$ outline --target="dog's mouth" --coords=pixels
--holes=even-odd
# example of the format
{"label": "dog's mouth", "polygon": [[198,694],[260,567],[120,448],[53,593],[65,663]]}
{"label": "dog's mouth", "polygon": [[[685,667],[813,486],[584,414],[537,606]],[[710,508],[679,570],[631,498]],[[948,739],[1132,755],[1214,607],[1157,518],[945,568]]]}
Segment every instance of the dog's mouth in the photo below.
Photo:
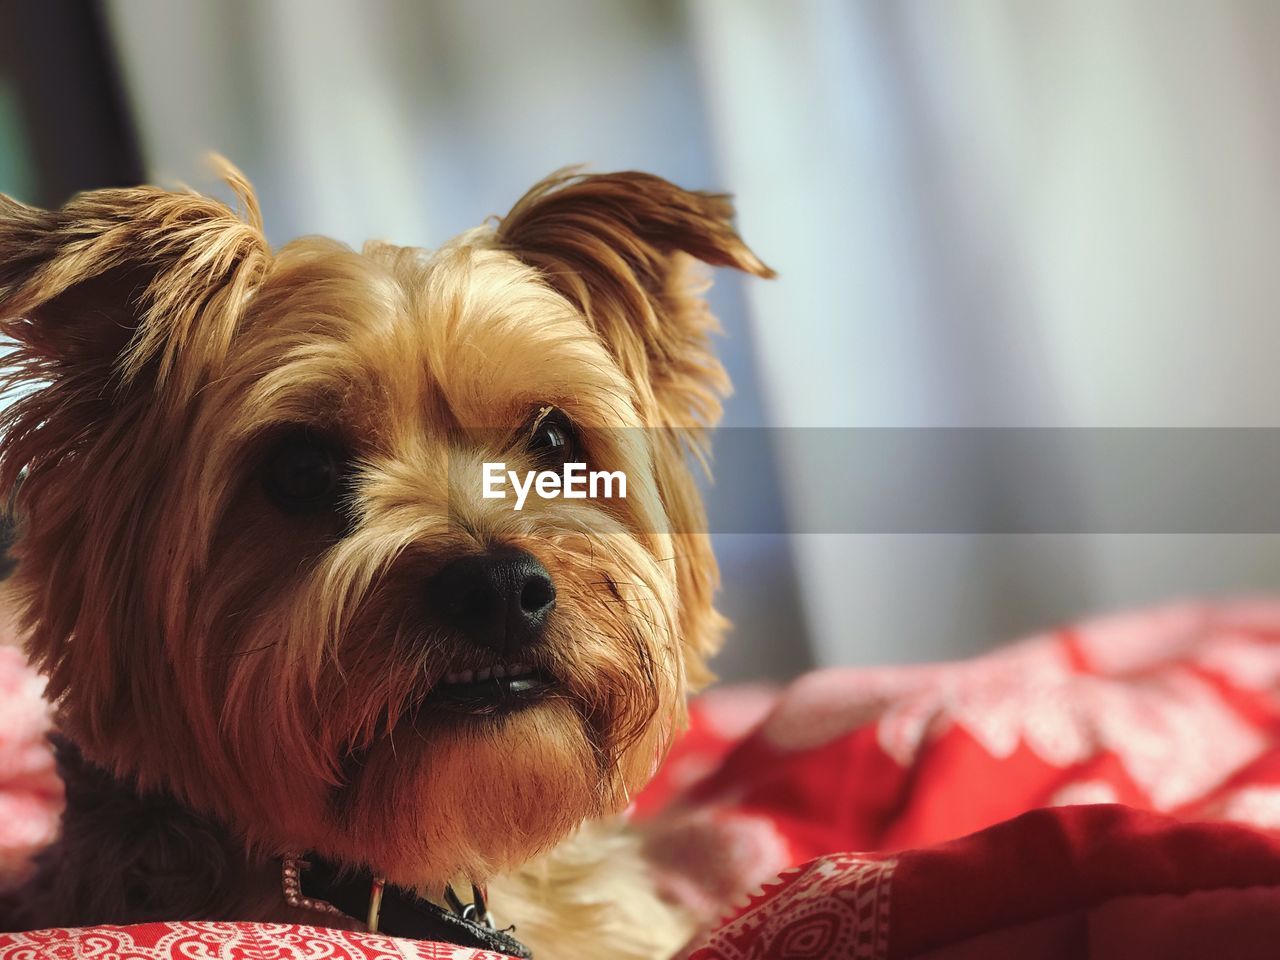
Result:
{"label": "dog's mouth", "polygon": [[448,673],[434,686],[423,701],[423,705],[457,713],[480,715],[489,715],[509,712],[533,705],[541,700],[557,686],[555,678],[544,670],[525,662]]}

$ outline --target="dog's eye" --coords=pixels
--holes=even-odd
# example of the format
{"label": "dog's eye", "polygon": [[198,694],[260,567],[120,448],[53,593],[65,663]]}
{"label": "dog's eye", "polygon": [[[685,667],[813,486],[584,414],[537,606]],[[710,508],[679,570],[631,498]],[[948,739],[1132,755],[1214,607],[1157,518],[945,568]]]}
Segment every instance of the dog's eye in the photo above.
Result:
{"label": "dog's eye", "polygon": [[562,463],[572,461],[577,455],[576,435],[571,422],[566,414],[557,408],[541,411],[535,416],[526,443],[527,449],[540,461],[546,463]]}
{"label": "dog's eye", "polygon": [[279,508],[291,512],[311,512],[335,506],[342,479],[342,458],[335,444],[329,440],[300,431],[282,438],[269,451],[264,463],[263,478],[267,493]]}

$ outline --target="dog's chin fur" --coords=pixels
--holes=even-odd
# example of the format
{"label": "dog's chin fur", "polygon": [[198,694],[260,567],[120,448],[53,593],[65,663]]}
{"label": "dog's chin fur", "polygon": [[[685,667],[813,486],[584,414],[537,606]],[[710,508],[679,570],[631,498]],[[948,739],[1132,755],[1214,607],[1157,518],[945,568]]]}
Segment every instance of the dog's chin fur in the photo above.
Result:
{"label": "dog's chin fur", "polygon": [[[285,915],[260,868],[288,850],[310,850],[421,889],[462,877],[507,891],[512,905],[494,904],[557,957],[576,956],[573,938],[608,929],[604,952],[669,950],[680,923],[664,922],[630,841],[582,825],[620,811],[651,774],[684,719],[684,697],[709,678],[704,661],[717,647],[723,623],[710,604],[717,574],[687,458],[699,455],[728,383],[707,342],[715,327],[688,269],[696,260],[771,275],[731,230],[727,201],[641,174],[558,175],[534,187],[498,225],[473,231],[434,253],[373,243],[359,253],[315,237],[270,250],[248,184],[228,168],[243,214],[198,195],[147,188],[87,192],[55,212],[0,199],[0,329],[15,345],[5,364],[15,400],[0,416],[0,485],[14,489],[21,528],[11,592],[31,659],[47,674],[61,730],[90,769],[120,785],[119,805],[161,796],[212,830],[244,876],[225,882],[261,892],[261,910],[232,898],[218,915]],[[537,646],[521,654],[556,682],[544,699],[483,717],[445,711],[429,696],[448,672],[488,665],[487,654],[440,622],[423,586],[453,559],[515,548],[539,560],[555,587],[555,607]],[[520,511],[480,496],[482,462],[501,460],[522,471],[538,463],[525,444],[528,424],[551,406],[569,419],[592,468],[626,473],[626,500],[539,500]],[[108,909],[50,874],[103,868],[81,848],[126,825],[70,803],[63,836],[36,880],[48,921],[66,924],[135,918],[127,896]],[[283,438],[299,436],[334,456],[342,493],[320,507],[287,510],[262,479]]]}
{"label": "dog's chin fur", "polygon": [[340,798],[335,805],[345,813],[345,830],[336,830],[322,817],[322,830],[308,847],[347,862],[378,863],[387,876],[411,885],[429,878],[452,877],[486,878],[515,868],[539,852],[546,851],[586,819],[599,818],[620,809],[626,800],[625,783],[642,784],[662,743],[657,730],[636,744],[636,750],[621,759],[622,771],[601,771],[580,717],[567,702],[551,701],[510,717],[479,723],[469,721],[414,745],[411,736],[378,744],[350,785],[350,802]]}

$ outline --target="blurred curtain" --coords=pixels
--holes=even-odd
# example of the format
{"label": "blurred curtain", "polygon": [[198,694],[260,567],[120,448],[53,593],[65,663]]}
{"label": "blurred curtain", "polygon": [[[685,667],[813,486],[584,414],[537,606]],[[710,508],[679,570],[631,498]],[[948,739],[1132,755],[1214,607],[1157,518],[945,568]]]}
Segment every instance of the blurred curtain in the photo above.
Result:
{"label": "blurred curtain", "polygon": [[[690,5],[716,147],[727,180],[742,192],[742,222],[783,276],[779,284],[750,286],[765,394],[778,425],[863,427],[1274,426],[1280,419],[1275,367],[1280,350],[1280,274],[1272,260],[1280,243],[1280,192],[1275,187],[1280,131],[1280,6],[1266,0],[1088,0],[1071,4],[1017,0],[800,0],[701,0]],[[799,581],[823,662],[910,660],[961,653],[1008,634],[1088,611],[1186,593],[1275,589],[1280,577],[1280,540],[1271,536],[813,536],[796,540]],[[801,529],[820,527],[823,507],[803,469],[783,471],[789,509]],[[1014,482],[993,462],[981,498],[999,509],[1001,485]],[[1087,478],[1080,478],[1079,510],[1092,509]]]}
{"label": "blurred curtain", "polygon": [[0,77],[0,193],[17,197],[32,196],[35,190],[34,181],[24,130],[20,120],[16,94],[8,77]]}
{"label": "blurred curtain", "polygon": [[[1280,147],[1280,7],[1267,0],[796,0],[701,0],[605,4],[568,0],[543,3],[280,0],[199,4],[111,0],[110,14],[152,176],[204,183],[198,156],[209,147],[227,151],[258,183],[273,239],[317,230],[357,244],[370,235],[429,246],[507,206],[527,184],[563,163],[648,168],[683,183],[733,189],[744,234],[782,275],[777,284],[722,282],[716,297],[729,333],[724,349],[741,392],[728,411],[731,425],[776,425],[777,476],[721,479],[710,503],[759,511],[761,529],[821,530],[824,506],[790,445],[798,427],[1006,427],[1273,426],[1280,416],[1275,377],[1280,276],[1269,261],[1280,237],[1272,172]],[[740,631],[724,662],[728,676],[793,672],[808,663],[802,623],[808,619],[821,662],[915,660],[956,655],[1066,616],[1183,593],[1275,589],[1280,548],[1276,536],[817,535],[720,537],[729,611]],[[1000,512],[1017,479],[994,460],[967,495],[977,511]],[[1084,516],[1097,509],[1086,473],[1067,456],[1058,464]]]}

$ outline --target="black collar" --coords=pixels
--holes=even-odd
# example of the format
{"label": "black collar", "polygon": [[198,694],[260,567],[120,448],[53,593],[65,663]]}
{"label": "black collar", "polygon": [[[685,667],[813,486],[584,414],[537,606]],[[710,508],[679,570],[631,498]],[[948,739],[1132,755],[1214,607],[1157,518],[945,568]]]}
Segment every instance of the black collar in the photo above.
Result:
{"label": "black collar", "polygon": [[[447,942],[461,946],[504,953],[521,960],[532,960],[531,952],[505,930],[497,930],[490,923],[478,894],[476,904],[462,905],[450,889],[445,892],[457,912],[451,912],[400,887],[386,884],[382,890],[376,930],[389,935],[420,940]],[[282,881],[285,898],[290,905],[327,913],[340,913],[365,923],[378,881],[368,869],[349,870],[311,853],[300,857],[285,857],[282,862]]]}

